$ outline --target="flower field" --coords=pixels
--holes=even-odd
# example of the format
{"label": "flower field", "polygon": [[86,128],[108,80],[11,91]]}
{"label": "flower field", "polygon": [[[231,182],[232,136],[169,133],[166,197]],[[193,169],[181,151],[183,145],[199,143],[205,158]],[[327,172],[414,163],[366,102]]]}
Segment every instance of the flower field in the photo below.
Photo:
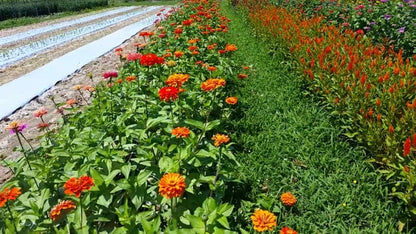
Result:
{"label": "flower field", "polygon": [[[18,139],[22,156],[18,161],[3,160],[3,164],[13,171],[14,177],[4,184],[0,192],[0,228],[1,232],[80,233],[237,233],[269,232],[278,233],[316,232],[355,232],[374,227],[373,232],[384,230],[403,230],[405,222],[409,231],[416,210],[414,184],[416,133],[414,124],[416,67],[415,57],[405,55],[402,50],[373,43],[364,31],[353,30],[327,22],[328,16],[310,13],[307,7],[297,10],[263,1],[232,1],[236,11],[255,30],[260,52],[263,41],[271,48],[268,54],[261,54],[267,60],[278,55],[278,51],[285,50],[287,61],[281,61],[279,67],[291,67],[286,72],[300,75],[292,83],[301,83],[315,99],[335,116],[342,125],[342,134],[364,146],[383,177],[387,193],[406,204],[406,215],[411,220],[385,225],[382,217],[373,221],[374,215],[364,212],[377,205],[376,201],[363,198],[372,187],[361,175],[351,175],[351,187],[341,187],[350,194],[334,199],[338,189],[321,191],[329,182],[323,178],[314,178],[313,161],[300,160],[303,151],[308,153],[311,147],[295,141],[308,137],[296,128],[293,134],[268,138],[262,136],[273,124],[263,122],[262,113],[246,112],[249,105],[244,97],[252,96],[252,100],[274,102],[275,96],[262,96],[275,88],[274,80],[262,90],[246,86],[246,81],[257,82],[253,75],[262,73],[250,64],[238,64],[235,59],[240,47],[228,37],[230,20],[221,13],[219,1],[185,0],[179,6],[159,11],[165,19],[156,23],[156,31],[139,32],[145,43],[137,43],[136,53],[124,53],[120,47],[114,51],[124,65],[118,72],[110,68],[99,77],[90,74],[86,79],[103,81],[95,87],[76,85],[80,99],[71,99],[64,103],[54,102],[57,114],[61,116],[58,129],[53,129],[43,116],[53,114],[42,108],[35,112],[42,140],[39,147],[33,148],[25,136],[26,123],[12,121],[6,129]],[[348,148],[336,144],[332,133],[327,141],[324,135],[329,127],[321,126],[314,130],[324,146],[329,141],[329,154],[322,153],[316,163],[319,169],[337,171],[343,165],[335,158]],[[277,105],[265,106],[275,119],[289,118],[283,103],[293,103],[289,98]],[[283,176],[252,182],[258,178],[247,178],[251,169],[256,175],[268,171],[282,171]],[[256,148],[265,154],[268,161],[253,157],[247,160],[238,157]],[[306,189],[295,191],[299,173],[316,180],[307,184]],[[348,207],[354,205],[354,195],[370,203],[356,211]],[[290,137],[297,143],[286,151],[275,150]],[[319,220],[319,210],[306,210],[319,204],[329,218]],[[296,127],[282,119],[276,131]],[[255,127],[239,120],[255,114]],[[296,116],[303,123],[313,125],[319,120]],[[337,217],[345,218],[346,226],[356,225],[347,230],[338,224]],[[303,213],[312,217],[309,221],[299,221]],[[316,199],[305,192],[309,190],[321,197]],[[311,219],[317,222],[316,228],[307,224]],[[383,190],[370,192],[387,197]],[[330,183],[343,185],[344,181],[335,180]],[[319,154],[323,147],[313,144]],[[371,175],[364,170],[357,169],[360,174]],[[332,164],[329,169],[323,167],[327,161]],[[352,168],[357,166],[347,161]]]}

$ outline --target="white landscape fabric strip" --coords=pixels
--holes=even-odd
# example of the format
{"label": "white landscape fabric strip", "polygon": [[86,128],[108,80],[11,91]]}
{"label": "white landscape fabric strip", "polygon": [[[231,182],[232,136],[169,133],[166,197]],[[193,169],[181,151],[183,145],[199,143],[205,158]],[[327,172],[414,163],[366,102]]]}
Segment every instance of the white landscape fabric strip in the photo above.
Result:
{"label": "white landscape fabric strip", "polygon": [[54,47],[78,38],[81,36],[106,28],[110,26],[126,20],[146,13],[154,10],[159,7],[151,6],[137,11],[128,13],[124,15],[119,16],[105,20],[89,25],[73,30],[56,35],[50,37],[42,40],[33,42],[29,44],[20,46],[20,47],[4,51],[0,51],[0,68],[2,68],[21,60],[50,48]]}
{"label": "white landscape fabric strip", "polygon": [[132,24],[121,29],[100,39],[83,46],[56,59],[45,65],[19,78],[0,86],[0,119],[6,117],[14,112],[18,108],[23,106],[35,97],[41,94],[53,86],[59,81],[64,79],[81,67],[102,55],[110,51],[141,30],[152,25],[158,17],[154,15]]}
{"label": "white landscape fabric strip", "polygon": [[21,40],[44,33],[52,31],[61,29],[65,27],[73,26],[74,25],[83,23],[94,20],[111,15],[120,13],[131,10],[138,7],[123,7],[118,9],[117,9],[100,13],[69,21],[53,24],[19,33],[4,37],[0,37],[0,45],[3,45],[11,42],[15,42]]}

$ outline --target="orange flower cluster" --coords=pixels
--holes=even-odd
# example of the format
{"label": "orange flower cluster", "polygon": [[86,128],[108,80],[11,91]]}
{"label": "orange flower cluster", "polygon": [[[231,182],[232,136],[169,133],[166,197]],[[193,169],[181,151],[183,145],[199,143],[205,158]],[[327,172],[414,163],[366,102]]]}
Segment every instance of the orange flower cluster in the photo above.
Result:
{"label": "orange flower cluster", "polygon": [[188,81],[190,76],[189,74],[176,74],[176,73],[174,74],[169,76],[167,80],[165,82],[168,86],[180,88],[182,85],[184,83]]}
{"label": "orange flower cluster", "polygon": [[172,130],[172,134],[176,136],[176,138],[182,137],[183,138],[187,138],[189,136],[190,132],[190,130],[186,127],[177,127]]}
{"label": "orange flower cluster", "polygon": [[90,190],[93,185],[94,187],[94,183],[93,178],[92,178],[88,176],[80,176],[82,177],[78,178],[73,177],[66,181],[66,182],[63,187],[65,189],[64,193],[68,195],[75,195],[78,199],[80,196],[82,191]]}
{"label": "orange flower cluster", "polygon": [[227,97],[225,101],[227,101],[225,102],[231,105],[235,105],[238,101],[237,97],[233,97],[235,96],[231,97]]}
{"label": "orange flower cluster", "polygon": [[169,199],[176,197],[179,197],[184,193],[186,186],[184,177],[177,173],[166,173],[161,179],[159,183],[159,193],[163,196]]}
{"label": "orange flower cluster", "polygon": [[179,91],[176,87],[172,87],[171,86],[167,87],[164,87],[160,89],[158,93],[159,93],[159,97],[161,101],[165,101],[167,102],[171,100],[173,101],[177,99],[178,97]]}
{"label": "orange flower cluster", "polygon": [[21,193],[21,192],[20,188],[14,187],[12,188],[6,188],[2,191],[0,193],[0,207],[4,207],[7,201],[10,200],[16,200],[16,199]]}
{"label": "orange flower cluster", "polygon": [[211,139],[214,141],[214,145],[218,147],[219,146],[222,144],[224,144],[228,142],[229,142],[230,138],[226,135],[222,134],[218,134],[214,135]]}
{"label": "orange flower cluster", "polygon": [[76,206],[74,202],[70,200],[64,200],[62,201],[53,207],[49,214],[49,217],[54,221],[58,221],[67,214],[72,211],[76,209]]}
{"label": "orange flower cluster", "polygon": [[280,234],[298,234],[298,232],[288,227],[284,227],[280,230]]}
{"label": "orange flower cluster", "polygon": [[225,51],[229,52],[236,51],[237,50],[237,46],[233,44],[227,44],[225,48]]}
{"label": "orange flower cluster", "polygon": [[289,206],[294,206],[292,205],[296,204],[297,200],[292,193],[288,192],[281,194],[281,201],[282,201],[284,205]]}
{"label": "orange flower cluster", "polygon": [[215,79],[209,79],[202,83],[201,85],[201,89],[206,92],[208,92],[216,89],[220,87],[224,87],[226,83],[225,79],[217,78]]}
{"label": "orange flower cluster", "polygon": [[258,232],[271,231],[277,226],[276,217],[273,213],[261,209],[257,209],[251,217],[253,223],[254,229],[255,230]]}

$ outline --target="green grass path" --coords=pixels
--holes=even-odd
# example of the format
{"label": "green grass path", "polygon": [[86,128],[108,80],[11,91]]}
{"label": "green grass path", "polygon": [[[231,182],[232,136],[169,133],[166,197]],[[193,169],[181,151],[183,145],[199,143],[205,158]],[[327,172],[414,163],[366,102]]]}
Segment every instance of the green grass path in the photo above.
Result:
{"label": "green grass path", "polygon": [[282,208],[278,214],[278,227],[288,226],[297,230],[301,233],[397,233],[397,222],[404,206],[396,200],[389,199],[386,183],[372,165],[366,162],[366,156],[364,151],[346,142],[341,136],[341,129],[335,125],[326,109],[318,105],[316,101],[302,94],[304,90],[299,79],[299,73],[292,69],[282,53],[278,51],[273,57],[269,55],[268,46],[253,34],[248,25],[227,3],[223,2],[222,6],[223,12],[231,21],[228,41],[237,45],[238,49],[233,57],[239,64],[252,65],[253,70],[241,89],[238,105],[243,105],[244,117],[235,124],[242,132],[237,141],[243,145],[246,152],[239,155],[243,168],[243,173],[254,185],[251,195],[254,199],[264,192],[263,184],[268,188],[267,193],[279,199],[281,193],[290,191],[298,198],[298,202],[292,209]]}

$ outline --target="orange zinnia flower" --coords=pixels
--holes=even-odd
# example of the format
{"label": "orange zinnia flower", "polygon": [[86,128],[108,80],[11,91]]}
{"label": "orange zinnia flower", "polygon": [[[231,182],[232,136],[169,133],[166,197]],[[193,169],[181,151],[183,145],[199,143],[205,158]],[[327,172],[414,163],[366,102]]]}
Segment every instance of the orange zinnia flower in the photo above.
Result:
{"label": "orange zinnia flower", "polygon": [[34,117],[38,117],[38,118],[43,116],[43,115],[47,114],[47,110],[42,108],[42,109],[39,110],[34,112]]}
{"label": "orange zinnia flower", "polygon": [[184,52],[180,51],[175,51],[174,54],[175,57],[178,58],[182,57],[184,54]]}
{"label": "orange zinnia flower", "polygon": [[227,101],[225,102],[231,105],[235,105],[238,101],[237,97],[233,97],[235,96],[231,97],[227,97],[225,101]]}
{"label": "orange zinnia flower", "polygon": [[298,232],[288,227],[284,227],[280,230],[280,234],[298,234]]}
{"label": "orange zinnia flower", "polygon": [[69,99],[66,103],[67,106],[70,106],[78,102],[74,99]]}
{"label": "orange zinnia flower", "polygon": [[273,213],[261,209],[257,209],[251,217],[254,227],[255,230],[259,232],[270,231],[271,231],[277,226],[276,217]]}
{"label": "orange zinnia flower", "polygon": [[184,177],[177,173],[169,173],[164,175],[161,179],[159,183],[159,193],[163,196],[169,199],[176,197],[179,197],[184,193],[186,186]]}
{"label": "orange zinnia flower", "polygon": [[292,193],[288,192],[281,194],[281,201],[282,201],[284,205],[289,206],[293,206],[297,201],[297,200],[293,195]]}
{"label": "orange zinnia flower", "polygon": [[2,191],[0,193],[0,207],[4,207],[7,201],[10,200],[16,200],[16,199],[21,193],[21,192],[20,188],[15,187],[11,189],[10,188],[6,188]]}
{"label": "orange zinnia flower", "polygon": [[218,147],[219,146],[224,143],[225,143],[229,142],[230,138],[226,135],[222,134],[216,134],[216,135],[211,138],[211,139],[215,141],[214,144],[214,145]]}
{"label": "orange zinnia flower", "polygon": [[178,97],[179,91],[176,87],[172,87],[168,86],[170,87],[164,87],[159,90],[159,96],[161,101],[165,101],[167,102],[171,100],[173,101],[177,99]]}
{"label": "orange zinnia flower", "polygon": [[209,79],[202,83],[201,85],[201,89],[206,92],[214,90],[220,87],[224,87],[226,83],[227,82],[223,79],[220,78],[216,79]]}
{"label": "orange zinnia flower", "polygon": [[237,49],[237,47],[233,44],[227,44],[225,48],[225,51],[230,52],[238,50]]}
{"label": "orange zinnia flower", "polygon": [[174,74],[169,76],[167,80],[165,82],[168,86],[175,87],[181,87],[183,83],[188,81],[190,76],[189,74],[176,74],[176,73]]}
{"label": "orange zinnia flower", "polygon": [[69,200],[63,200],[52,208],[51,212],[49,213],[49,217],[54,221],[58,221],[67,214],[72,211],[76,209],[76,206],[74,202]]}
{"label": "orange zinnia flower", "polygon": [[78,178],[73,177],[66,181],[66,182],[63,187],[65,189],[64,193],[68,195],[73,195],[74,193],[76,197],[79,198],[82,192],[90,189],[94,184],[93,178],[92,178],[88,176],[80,176],[82,177]]}
{"label": "orange zinnia flower", "polygon": [[189,136],[190,132],[190,130],[186,127],[177,127],[172,130],[172,134],[176,136],[176,138],[183,137],[181,138],[185,138]]}

